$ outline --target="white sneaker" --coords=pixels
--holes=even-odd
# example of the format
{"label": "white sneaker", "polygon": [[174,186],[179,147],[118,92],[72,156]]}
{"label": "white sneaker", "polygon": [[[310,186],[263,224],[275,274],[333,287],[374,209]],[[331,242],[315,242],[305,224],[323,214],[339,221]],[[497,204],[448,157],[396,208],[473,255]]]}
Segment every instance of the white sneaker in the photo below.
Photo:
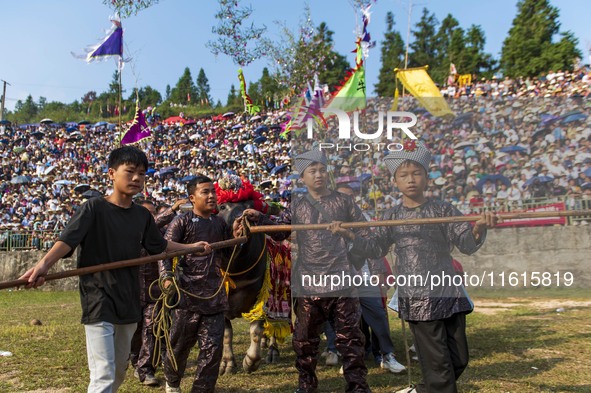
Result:
{"label": "white sneaker", "polygon": [[405,388],[401,390],[396,391],[395,393],[416,393],[417,391],[415,387],[414,386],[410,386],[410,387]]}
{"label": "white sneaker", "polygon": [[326,358],[325,363],[327,366],[334,366],[338,365],[339,361],[339,358],[337,353],[329,351],[327,354]]}
{"label": "white sneaker", "polygon": [[391,353],[384,355],[383,360],[381,364],[381,368],[385,369],[393,373],[398,373],[402,372],[406,370],[406,367],[401,364],[397,361],[392,353]]}
{"label": "white sneaker", "polygon": [[167,384],[169,383],[166,383],[165,393],[181,393],[181,391],[180,387],[172,387]]}

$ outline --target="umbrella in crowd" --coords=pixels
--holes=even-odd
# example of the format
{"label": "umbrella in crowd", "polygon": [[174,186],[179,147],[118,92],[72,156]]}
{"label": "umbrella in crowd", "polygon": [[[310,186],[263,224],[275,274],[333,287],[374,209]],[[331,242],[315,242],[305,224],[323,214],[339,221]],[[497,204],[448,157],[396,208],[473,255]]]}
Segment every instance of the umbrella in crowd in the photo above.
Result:
{"label": "umbrella in crowd", "polygon": [[230,117],[234,116],[234,112],[227,112],[222,115],[222,116],[228,118],[226,117]]}
{"label": "umbrella in crowd", "polygon": [[68,180],[64,180],[66,179],[62,180],[58,180],[54,182],[54,184],[59,185],[69,185],[73,184],[73,182]]}
{"label": "umbrella in crowd", "polygon": [[299,194],[307,193],[308,192],[307,187],[301,187],[297,188],[294,188],[292,192],[292,193]]}
{"label": "umbrella in crowd", "polygon": [[541,183],[545,183],[550,182],[554,179],[553,178],[549,176],[535,176],[529,179],[524,183],[524,187],[527,187],[534,183],[536,180]]}
{"label": "umbrella in crowd", "polygon": [[259,187],[262,189],[264,189],[270,187],[272,185],[272,181],[268,179],[267,180],[263,180],[263,181],[259,183]]}
{"label": "umbrella in crowd", "polygon": [[51,166],[47,167],[44,171],[43,174],[46,175],[50,174],[52,171],[56,169],[56,166]]}
{"label": "umbrella in crowd", "polygon": [[234,129],[238,129],[243,128],[243,125],[242,124],[239,124],[235,125],[231,128]]}
{"label": "umbrella in crowd", "polygon": [[259,135],[263,132],[268,131],[269,129],[267,126],[263,125],[258,127],[254,130],[254,134]]}
{"label": "umbrella in crowd", "polygon": [[98,197],[102,197],[102,193],[98,191],[93,189],[89,189],[81,194],[81,196],[87,199]]}
{"label": "umbrella in crowd", "polygon": [[364,173],[359,176],[359,180],[362,182],[364,182],[370,180],[372,176],[370,173]]}
{"label": "umbrella in crowd", "polygon": [[564,118],[561,122],[562,124],[566,124],[577,121],[585,120],[588,117],[584,114],[580,113],[574,113],[576,114],[572,114]]}
{"label": "umbrella in crowd", "polygon": [[285,171],[289,167],[285,164],[281,164],[281,165],[276,166],[272,169],[270,173],[273,174],[277,174]]}
{"label": "umbrella in crowd", "polygon": [[48,118],[44,118],[46,119],[43,119],[39,122],[42,124],[46,124],[53,123],[53,120]]}
{"label": "umbrella in crowd", "polygon": [[296,180],[300,178],[300,175],[298,174],[291,174],[288,176],[288,180]]}
{"label": "umbrella in crowd", "polygon": [[510,146],[506,146],[500,149],[500,152],[507,153],[519,152],[520,153],[527,153],[527,149],[523,147],[519,146],[512,145]]}
{"label": "umbrella in crowd", "polygon": [[196,179],[198,177],[194,175],[189,175],[184,177],[181,180],[182,183],[188,183]]}
{"label": "umbrella in crowd", "polygon": [[452,123],[453,126],[456,126],[462,124],[462,123],[471,121],[474,115],[474,113],[470,112],[466,112],[468,113],[464,113],[457,116],[456,117]]}
{"label": "umbrella in crowd", "polygon": [[0,125],[11,125],[11,122],[5,119],[1,120],[0,121]]}
{"label": "umbrella in crowd", "polygon": [[474,142],[468,141],[465,141],[458,143],[452,147],[455,149],[458,149],[466,147],[474,146],[475,144]]}
{"label": "umbrella in crowd", "polygon": [[584,172],[585,176],[590,177],[591,177],[591,167],[587,169]]}
{"label": "umbrella in crowd", "polygon": [[251,116],[250,121],[254,121],[262,119],[261,118],[261,116],[257,115],[256,115],[252,117]]}
{"label": "umbrella in crowd", "polygon": [[487,181],[489,181],[494,184],[498,181],[499,181],[509,187],[511,186],[511,184],[510,180],[506,177],[502,175],[498,174],[491,174],[483,176],[478,182],[477,181],[476,188],[481,192],[484,185]]}
{"label": "umbrella in crowd", "polygon": [[146,175],[150,176],[151,175],[157,172],[154,168],[150,168],[146,171]]}
{"label": "umbrella in crowd", "polygon": [[10,182],[13,184],[25,184],[30,183],[30,179],[26,176],[19,175],[12,178]]}
{"label": "umbrella in crowd", "polygon": [[30,134],[35,137],[35,138],[39,140],[43,138],[45,135],[46,134],[40,131],[37,131]]}
{"label": "umbrella in crowd", "polygon": [[256,137],[253,141],[253,142],[258,144],[263,143],[268,140],[267,139],[265,136],[260,136]]}
{"label": "umbrella in crowd", "polygon": [[158,172],[160,176],[165,176],[174,174],[175,172],[179,170],[177,167],[165,167],[167,168],[163,168]]}
{"label": "umbrella in crowd", "polygon": [[89,184],[79,184],[74,187],[74,191],[78,193],[83,193],[87,191],[91,188]]}

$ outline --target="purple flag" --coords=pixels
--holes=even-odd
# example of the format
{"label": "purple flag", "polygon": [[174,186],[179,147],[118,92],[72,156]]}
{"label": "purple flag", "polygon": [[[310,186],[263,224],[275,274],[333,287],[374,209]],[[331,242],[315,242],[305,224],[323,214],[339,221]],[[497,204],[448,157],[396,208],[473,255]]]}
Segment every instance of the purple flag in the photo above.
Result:
{"label": "purple flag", "polygon": [[142,139],[150,137],[151,133],[149,128],[146,122],[145,117],[143,113],[136,103],[136,114],[133,123],[124,135],[121,141],[121,145],[133,143],[140,141]]}
{"label": "purple flag", "polygon": [[107,31],[106,36],[97,44],[90,46],[85,49],[86,53],[85,55],[78,55],[71,53],[77,58],[86,60],[89,63],[96,60],[106,59],[112,56],[119,56],[120,60],[123,55],[123,30],[119,16],[115,16],[110,19],[113,25],[109,31]]}

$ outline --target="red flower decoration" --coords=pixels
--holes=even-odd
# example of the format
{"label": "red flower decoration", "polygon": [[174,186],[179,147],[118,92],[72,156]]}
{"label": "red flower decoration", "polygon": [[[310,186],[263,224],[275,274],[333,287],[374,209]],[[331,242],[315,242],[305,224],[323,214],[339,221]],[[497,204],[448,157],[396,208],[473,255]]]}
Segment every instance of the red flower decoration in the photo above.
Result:
{"label": "red flower decoration", "polygon": [[403,148],[404,150],[408,152],[414,152],[417,148],[416,141],[414,140],[408,140],[404,143]]}

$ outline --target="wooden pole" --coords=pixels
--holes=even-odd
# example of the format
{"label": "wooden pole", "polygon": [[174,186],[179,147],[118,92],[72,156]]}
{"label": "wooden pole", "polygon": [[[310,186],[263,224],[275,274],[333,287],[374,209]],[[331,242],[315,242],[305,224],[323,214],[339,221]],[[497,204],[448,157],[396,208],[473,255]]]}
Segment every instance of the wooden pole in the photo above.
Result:
{"label": "wooden pole", "polygon": [[[133,259],[102,264],[49,274],[44,277],[45,281],[49,281],[64,278],[89,274],[109,270],[137,266],[162,260],[204,251],[204,247],[193,247],[188,249],[172,252],[164,252],[159,254]],[[228,240],[212,243],[210,245],[213,250],[229,247],[248,242],[248,237],[239,237]],[[0,290],[13,287],[25,285],[29,282],[25,279],[11,280],[13,281],[0,282]]]}
{"label": "wooden pole", "polygon": [[[342,227],[347,229],[388,226],[417,225],[465,222],[474,222],[479,220],[482,216],[453,216],[451,217],[423,218],[400,220],[391,220],[342,223]],[[502,220],[519,219],[546,218],[557,217],[587,216],[591,216],[591,210],[572,210],[570,211],[554,211],[532,212],[497,214]],[[327,229],[330,224],[324,223],[320,224],[275,225],[257,226],[251,226],[249,230],[252,233],[256,233],[287,232],[303,230],[318,230]]]}

